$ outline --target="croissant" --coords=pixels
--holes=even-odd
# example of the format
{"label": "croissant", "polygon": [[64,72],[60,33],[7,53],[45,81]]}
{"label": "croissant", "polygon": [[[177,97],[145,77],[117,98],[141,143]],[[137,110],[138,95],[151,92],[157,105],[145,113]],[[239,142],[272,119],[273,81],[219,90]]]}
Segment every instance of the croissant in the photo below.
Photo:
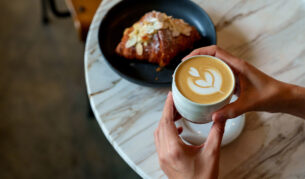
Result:
{"label": "croissant", "polygon": [[198,32],[195,27],[191,26],[185,22],[181,19],[176,19],[163,13],[155,11],[152,11],[147,13],[137,22],[130,27],[125,29],[121,42],[117,46],[115,50],[117,54],[124,57],[128,59],[132,59],[143,60],[153,63],[159,64],[160,68],[161,67],[168,65],[173,58],[179,53],[188,49],[192,48],[193,44],[201,38]]}

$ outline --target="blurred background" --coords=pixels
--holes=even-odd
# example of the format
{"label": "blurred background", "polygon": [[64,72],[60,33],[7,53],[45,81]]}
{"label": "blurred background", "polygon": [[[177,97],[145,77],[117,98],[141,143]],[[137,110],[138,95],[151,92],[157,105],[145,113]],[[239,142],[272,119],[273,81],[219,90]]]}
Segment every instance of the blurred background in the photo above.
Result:
{"label": "blurred background", "polygon": [[[84,77],[84,61],[83,57],[86,28],[95,9],[91,10],[84,6],[74,7],[77,11],[73,12],[73,4],[67,5],[70,1],[59,0],[55,1],[57,10],[64,16],[73,13],[64,18],[55,17],[50,8],[50,0],[0,0],[0,8],[0,52],[1,56],[0,65],[0,166],[0,178],[95,178],[140,178],[137,174],[125,163],[108,142],[103,134],[94,117],[90,117]],[[85,15],[85,27],[77,27],[77,12],[83,13],[93,11],[90,15]],[[46,2],[48,19],[42,19],[42,1]]]}

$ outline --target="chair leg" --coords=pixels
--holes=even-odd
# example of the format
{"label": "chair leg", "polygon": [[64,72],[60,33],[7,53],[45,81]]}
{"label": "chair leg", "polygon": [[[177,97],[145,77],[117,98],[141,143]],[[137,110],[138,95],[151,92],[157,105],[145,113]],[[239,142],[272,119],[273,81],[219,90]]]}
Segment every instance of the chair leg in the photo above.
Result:
{"label": "chair leg", "polygon": [[47,5],[46,0],[41,0],[41,4],[42,8],[41,12],[42,14],[42,23],[45,25],[49,23],[49,20],[47,12]]}
{"label": "chair leg", "polygon": [[67,10],[67,12],[61,12],[57,9],[55,0],[49,0],[50,7],[53,14],[58,17],[66,17],[70,16],[70,14]]}

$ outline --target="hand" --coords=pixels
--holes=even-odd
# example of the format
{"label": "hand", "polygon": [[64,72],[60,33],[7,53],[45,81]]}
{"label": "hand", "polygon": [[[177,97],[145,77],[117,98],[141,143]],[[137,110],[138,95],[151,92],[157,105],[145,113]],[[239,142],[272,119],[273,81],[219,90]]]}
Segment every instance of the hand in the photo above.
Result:
{"label": "hand", "polygon": [[166,175],[170,178],[178,179],[181,178],[185,179],[198,178],[217,178],[218,174],[220,147],[224,131],[225,122],[214,122],[208,137],[204,145],[204,150],[203,145],[199,146],[191,146],[184,143],[181,139],[178,134],[183,131],[181,127],[177,129],[174,123],[174,120],[179,118],[179,115],[175,109],[171,92],[169,92],[165,104],[163,111],[162,117],[159,123],[159,125],[154,134],[156,147],[158,154],[160,166]]}
{"label": "hand", "polygon": [[251,111],[283,112],[305,118],[305,88],[285,83],[272,78],[246,62],[245,61],[233,56],[227,52],[216,46],[210,46],[197,49],[192,52],[182,60],[195,55],[207,55],[214,56],[223,60],[231,67],[237,77],[236,93],[239,97],[238,100],[225,106],[221,109],[213,113],[213,118],[217,121],[236,117],[246,112]]}

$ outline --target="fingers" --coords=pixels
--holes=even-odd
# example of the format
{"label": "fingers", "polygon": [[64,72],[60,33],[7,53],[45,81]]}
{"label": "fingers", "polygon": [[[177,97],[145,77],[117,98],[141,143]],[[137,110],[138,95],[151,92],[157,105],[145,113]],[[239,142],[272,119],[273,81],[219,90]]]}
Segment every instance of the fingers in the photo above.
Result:
{"label": "fingers", "polygon": [[204,151],[207,152],[212,152],[214,154],[219,152],[221,144],[224,131],[225,125],[225,121],[223,122],[214,122],[210,131],[207,139],[205,143],[205,147]]}
{"label": "fingers", "polygon": [[217,46],[213,45],[212,46],[204,47],[193,50],[190,54],[183,58],[182,61],[183,61],[193,56],[198,55],[206,55],[215,56],[216,52]]}
{"label": "fingers", "polygon": [[246,112],[247,112],[246,104],[240,99],[238,99],[238,100],[232,103],[225,105],[224,107],[213,113],[213,117],[212,117],[214,122],[219,122],[226,121],[228,119],[234,118]]}
{"label": "fingers", "polygon": [[163,110],[161,121],[169,121],[173,120],[173,119],[175,116],[175,110],[172,96],[172,92],[170,91],[167,96]]}
{"label": "fingers", "polygon": [[172,140],[176,140],[179,138],[178,133],[178,132],[174,123],[174,120],[176,116],[177,118],[177,113],[175,110],[172,94],[173,93],[169,92],[165,103],[162,116],[159,124],[159,128],[163,134],[166,139]]}
{"label": "fingers", "polygon": [[169,92],[165,103],[162,115],[158,128],[156,129],[154,133],[154,137],[156,148],[160,162],[160,164],[165,163],[163,162],[167,159],[168,153],[168,152],[173,150],[175,148],[179,148],[180,144],[182,144],[182,142],[179,136],[179,134],[183,131],[182,127],[180,127],[176,128],[174,121],[175,116],[177,116],[176,113],[171,92]]}
{"label": "fingers", "polygon": [[235,74],[242,73],[245,71],[246,65],[247,63],[245,61],[238,58],[234,56],[222,49],[218,47],[216,47],[216,51],[215,56],[216,57],[222,60],[230,66],[235,73]]}
{"label": "fingers", "polygon": [[193,51],[188,55],[181,60],[183,61],[193,56],[198,55],[207,55],[214,56],[218,58],[219,58],[225,62],[232,68],[235,73],[240,73],[246,71],[247,63],[244,61],[232,55],[219,47],[215,46],[217,45],[214,45],[210,46],[204,47],[197,49],[196,49]]}

